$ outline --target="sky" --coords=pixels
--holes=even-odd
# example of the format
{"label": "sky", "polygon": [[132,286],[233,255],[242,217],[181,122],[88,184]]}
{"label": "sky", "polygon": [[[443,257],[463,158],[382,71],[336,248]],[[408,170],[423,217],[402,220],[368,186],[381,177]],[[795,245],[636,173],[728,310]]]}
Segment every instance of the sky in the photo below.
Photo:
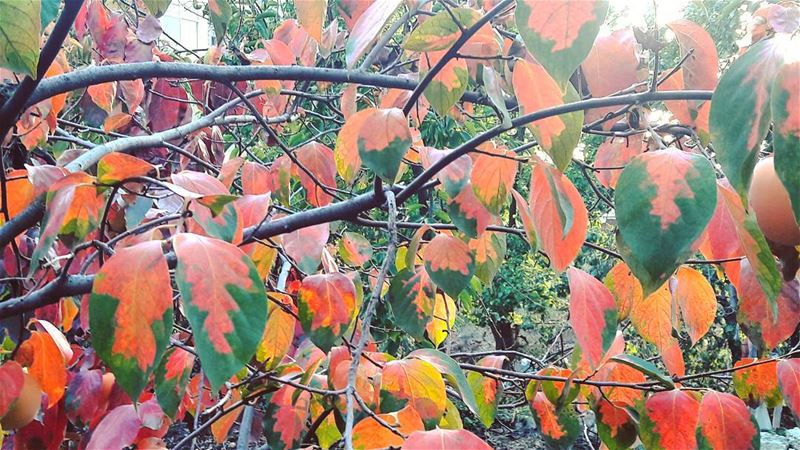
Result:
{"label": "sky", "polygon": [[657,8],[657,17],[658,23],[662,26],[669,22],[682,17],[682,9],[688,4],[690,0],[611,0],[611,9],[624,12],[620,18],[618,23],[619,27],[627,25],[642,27],[646,26],[645,19],[655,3]]}

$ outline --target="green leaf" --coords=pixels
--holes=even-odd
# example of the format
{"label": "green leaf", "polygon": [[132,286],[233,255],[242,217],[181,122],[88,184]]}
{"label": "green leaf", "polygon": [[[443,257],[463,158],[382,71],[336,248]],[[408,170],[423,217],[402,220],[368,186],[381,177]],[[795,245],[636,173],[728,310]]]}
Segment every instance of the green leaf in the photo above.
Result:
{"label": "green leaf", "polygon": [[671,378],[652,363],[644,359],[631,355],[623,354],[612,357],[611,360],[628,366],[633,368],[648,376],[652,377],[658,381],[665,387],[669,389],[675,389],[675,384]]}
{"label": "green leaf", "polygon": [[700,236],[713,214],[717,199],[715,173],[710,163],[702,156],[671,148],[642,154],[632,160],[623,171],[619,179],[615,193],[616,215],[619,229],[618,246],[626,262],[641,283],[645,297],[657,290],[692,253],[692,246]]}
{"label": "green leaf", "polygon": [[754,45],[733,63],[723,75],[713,95],[710,113],[710,130],[718,161],[731,184],[747,205],[747,192],[761,145],[769,127],[771,117],[770,110],[770,91],[783,58],[776,39],[768,39]]}
{"label": "green leaf", "polygon": [[[467,371],[467,380],[474,394],[478,407],[478,416],[482,423],[486,428],[490,428],[494,422],[496,415],[499,402],[503,392],[503,384],[497,379],[485,376],[478,372]],[[505,360],[505,356],[490,355],[483,358],[476,363],[480,366],[501,369]]]}
{"label": "green leaf", "polygon": [[403,46],[407,50],[417,52],[426,52],[444,50],[449,49],[458,39],[461,35],[461,30],[458,25],[453,19],[453,15],[463,27],[468,28],[474,24],[479,17],[477,12],[468,8],[455,8],[450,11],[443,11],[429,18],[411,32]]}
{"label": "green leaf", "polygon": [[557,82],[564,84],[589,53],[608,10],[608,2],[600,0],[579,1],[575,0],[562,1],[542,0],[518,0],[515,15],[517,27],[528,51],[542,64]]}
{"label": "green leaf", "polygon": [[214,29],[217,45],[222,42],[227,30],[227,27],[231,19],[233,12],[228,0],[209,0],[208,7],[211,20]]}
{"label": "green leaf", "polygon": [[37,71],[40,49],[41,21],[41,0],[0,0],[0,57],[0,67],[8,68],[12,71],[27,75],[35,79],[37,75]]}
{"label": "green leaf", "polygon": [[145,5],[153,16],[160,17],[167,11],[172,0],[143,0]]}
{"label": "green leaf", "polygon": [[798,117],[800,113],[800,61],[783,65],[775,80],[772,88],[771,109],[774,122],[773,139],[775,166],[776,173],[783,183],[789,193],[796,221],[800,222],[800,121]]}
{"label": "green leaf", "polygon": [[207,377],[215,390],[243,367],[254,355],[262,336],[267,317],[267,301],[263,282],[251,260],[238,247],[220,240],[189,233],[181,233],[175,236],[173,244],[177,257],[175,277],[187,317],[194,331],[195,345]]}
{"label": "green leaf", "polygon": [[[431,81],[424,91],[425,98],[429,101],[434,111],[441,116],[446,116],[468,88],[469,74],[466,59],[450,59],[441,69]],[[445,52],[426,53],[422,54],[420,58],[420,75],[423,76],[438,62]]]}
{"label": "green leaf", "polygon": [[53,21],[58,16],[58,12],[61,4],[61,0],[41,0],[41,12],[40,16],[41,24],[42,30]]}
{"label": "green leaf", "polygon": [[92,333],[92,341],[98,354],[115,375],[118,383],[131,398],[137,398],[147,383],[149,377],[159,362],[169,343],[173,319],[172,290],[168,266],[159,241],[149,241],[118,250],[101,268],[95,279],[89,305],[89,320]]}

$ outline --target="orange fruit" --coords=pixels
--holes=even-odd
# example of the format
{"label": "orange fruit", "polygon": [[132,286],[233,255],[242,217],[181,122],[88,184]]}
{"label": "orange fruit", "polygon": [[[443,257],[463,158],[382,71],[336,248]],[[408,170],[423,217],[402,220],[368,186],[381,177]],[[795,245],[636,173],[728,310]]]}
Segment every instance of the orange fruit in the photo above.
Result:
{"label": "orange fruit", "polygon": [[772,156],[759,161],[755,167],[749,192],[749,205],[756,217],[759,227],[767,238],[774,242],[786,245],[793,246],[800,244],[800,227],[795,220],[788,192],[776,174]]}
{"label": "orange fruit", "polygon": [[9,410],[7,414],[0,419],[0,424],[3,430],[11,430],[20,428],[28,424],[35,418],[39,411],[41,404],[41,396],[42,392],[38,382],[30,375],[26,373],[24,375],[25,380],[19,396]]}

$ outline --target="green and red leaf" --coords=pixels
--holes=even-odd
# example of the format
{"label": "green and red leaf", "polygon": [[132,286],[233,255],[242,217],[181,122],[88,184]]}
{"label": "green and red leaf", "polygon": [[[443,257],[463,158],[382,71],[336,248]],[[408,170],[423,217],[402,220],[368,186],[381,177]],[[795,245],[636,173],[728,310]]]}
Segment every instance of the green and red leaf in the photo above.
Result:
{"label": "green and red leaf", "polygon": [[733,386],[736,393],[748,406],[755,408],[765,401],[767,408],[773,408],[782,404],[783,400],[777,378],[777,361],[773,360],[760,361],[755,358],[743,358],[733,365],[734,371],[732,375]]}
{"label": "green and red leaf", "polygon": [[547,70],[558,83],[565,83],[589,53],[608,10],[608,2],[599,0],[581,1],[522,0],[517,3],[515,17],[517,26],[527,49]]}
{"label": "green and red leaf", "polygon": [[643,295],[641,285],[628,267],[623,261],[619,261],[606,275],[603,281],[605,285],[611,293],[617,306],[618,318],[621,321],[629,317],[632,307],[643,300]]}
{"label": "green and red leaf", "polygon": [[427,324],[431,321],[434,315],[434,303],[436,288],[426,271],[420,267],[407,267],[402,270],[392,279],[387,295],[388,302],[391,306],[398,327],[413,337],[419,339],[423,338]]}
{"label": "green and red leaf", "polygon": [[329,223],[322,223],[322,224],[310,226],[293,231],[282,236],[284,249],[287,255],[294,260],[300,270],[306,273],[311,274],[315,273],[320,264],[322,254],[329,237]]}
{"label": "green and red leaf", "polygon": [[536,392],[531,399],[526,391],[526,396],[538,428],[543,435],[546,441],[554,448],[569,448],[577,439],[579,435],[581,426],[579,420],[571,407],[566,407],[559,410],[549,401],[543,392]]}
{"label": "green and red leaf", "polygon": [[701,449],[760,449],[760,431],[748,408],[740,399],[733,395],[714,391],[709,391],[704,394],[701,402],[698,416],[697,443]]}
{"label": "green and red leaf", "polygon": [[577,268],[569,268],[567,272],[569,282],[570,298],[569,311],[570,323],[575,333],[577,341],[581,348],[583,354],[592,369],[598,367],[604,355],[615,339],[617,327],[617,311],[615,302],[609,290],[598,280],[591,275]]}
{"label": "green and red leaf", "polygon": [[181,233],[175,236],[173,243],[178,260],[175,275],[177,285],[181,295],[185,313],[194,331],[196,349],[212,387],[217,389],[234,374],[238,372],[253,356],[261,339],[267,318],[266,295],[263,282],[251,260],[237,247],[226,242],[189,233]]}
{"label": "green and red leaf", "polygon": [[800,60],[782,66],[774,81],[771,97],[771,111],[774,122],[773,133],[773,141],[776,173],[789,193],[796,221],[800,222],[800,157],[798,150],[800,146]]}
{"label": "green and red leaf", "polygon": [[456,42],[461,35],[461,27],[469,28],[477,21],[480,16],[478,12],[469,8],[453,8],[448,11],[443,11],[429,18],[411,32],[403,45],[404,49],[416,52],[425,52],[447,50]]}
{"label": "green and red leaf", "polygon": [[[446,116],[468,88],[469,74],[466,59],[454,58],[449,60],[433,78],[424,91],[424,95],[435,112],[441,116]],[[447,51],[440,51],[423,53],[420,57],[420,75],[423,76],[444,57]]]}
{"label": "green and red leaf", "polygon": [[302,326],[307,335],[316,346],[326,352],[337,343],[347,330],[355,315],[356,301],[356,289],[351,279],[339,273],[313,275],[305,278],[298,293],[298,315]]}
{"label": "green and red leaf", "polygon": [[173,318],[172,288],[167,264],[160,241],[149,241],[118,250],[102,267],[95,278],[89,305],[89,315],[93,343],[98,355],[114,373],[119,384],[132,399],[138,398],[169,344]]}
{"label": "green and red leaf", "polygon": [[530,208],[539,246],[549,257],[552,268],[559,272],[565,270],[578,254],[585,240],[588,224],[588,213],[579,192],[568,178],[551,165],[539,160],[534,164],[531,175],[530,200]]}
{"label": "green and red leaf", "polygon": [[[479,372],[467,371],[467,378],[468,382],[477,402],[477,415],[481,422],[486,428],[490,428],[494,422],[496,415],[500,399],[503,393],[503,388],[502,383],[492,377],[482,375]],[[477,363],[478,366],[498,369],[502,369],[506,356],[490,355],[480,359]]]}
{"label": "green and red leaf", "polygon": [[602,442],[611,450],[621,450],[630,448],[637,439],[637,429],[636,424],[627,411],[623,408],[616,406],[602,397],[598,402],[594,409],[597,419],[597,432]]}
{"label": "green and red leaf", "polygon": [[746,211],[739,196],[735,193],[732,187],[724,180],[718,180],[718,192],[720,201],[724,202],[726,209],[734,224],[739,243],[755,275],[756,279],[774,314],[777,313],[777,298],[780,293],[783,282],[777,263],[766,239],[758,226],[755,217]]}
{"label": "green and red leaf", "polygon": [[477,197],[471,183],[467,183],[463,188],[459,194],[448,200],[447,207],[448,214],[452,222],[458,229],[471,238],[476,238],[483,235],[487,227],[497,220],[495,216],[491,213]]}
{"label": "green and red leaf", "polygon": [[702,233],[712,216],[717,199],[714,170],[709,161],[702,156],[672,149],[645,152],[633,159],[622,172],[615,193],[616,216],[619,229],[618,245],[625,261],[642,284],[645,297],[658,289],[692,253],[692,246]]}
{"label": "green and red leaf", "polygon": [[783,59],[781,47],[777,39],[768,39],[753,45],[727,69],[720,80],[712,98],[710,114],[710,129],[718,162],[736,192],[745,200],[762,141],[766,135],[771,120],[770,107],[770,93]]}
{"label": "green and red leaf", "polygon": [[269,447],[278,450],[289,450],[299,448],[306,433],[306,421],[309,415],[311,395],[308,391],[300,390],[288,385],[284,385],[270,396],[266,404],[266,409],[264,413],[263,428]]}
{"label": "green and red leaf", "polygon": [[[453,161],[448,164],[436,174],[436,178],[440,181],[444,190],[450,197],[454,197],[458,196],[469,182],[472,171],[473,161],[468,155],[461,155]],[[420,161],[424,169],[428,169],[434,164],[451,152],[447,150],[438,150],[431,147],[424,147],[419,150],[420,156]]]}
{"label": "green and red leaf", "polygon": [[486,232],[476,238],[469,241],[469,248],[474,255],[476,264],[475,275],[485,285],[491,285],[493,279],[506,257],[506,234],[497,232]]}
{"label": "green and red leaf", "polygon": [[646,400],[640,412],[640,438],[646,448],[661,449],[683,449],[698,448],[694,429],[697,427],[700,404],[691,394],[677,389],[654,393]]}
{"label": "green and red leaf", "polygon": [[187,386],[195,361],[195,356],[189,352],[179,347],[175,347],[170,349],[165,353],[160,365],[155,369],[154,378],[155,391],[158,402],[165,414],[170,417],[174,417],[177,411]]}
{"label": "green and red leaf", "polygon": [[[520,108],[520,114],[529,114],[544,109],[562,105],[567,102],[573,102],[580,99],[571,84],[562,88],[541,65],[525,60],[516,60],[512,77],[512,83]],[[576,111],[557,116],[553,116],[532,122],[529,127],[536,138],[537,142],[550,156],[558,169],[563,171],[568,166],[572,159],[572,154],[580,139],[583,120],[583,111]]]}
{"label": "green and red leaf", "polygon": [[403,114],[402,110],[397,108],[383,109],[370,108],[364,111],[369,111],[357,131],[356,145],[362,162],[379,176],[390,182],[394,182],[403,158],[412,145],[412,137],[407,118]]}
{"label": "green and red leaf", "polygon": [[424,250],[424,259],[425,269],[433,282],[446,293],[452,297],[457,297],[464,288],[468,286],[475,269],[474,256],[466,243],[452,236],[444,234],[439,234],[428,243]]}
{"label": "green and red leaf", "polygon": [[490,143],[479,148],[483,151],[473,159],[473,168],[470,179],[474,192],[480,202],[492,213],[499,214],[507,201],[513,187],[514,180],[518,169],[518,163],[515,159],[516,153]]}
{"label": "green and red leaf", "polygon": [[361,159],[358,147],[358,140],[361,127],[366,119],[371,116],[373,110],[368,108],[357,112],[348,117],[337,136],[334,151],[334,158],[336,165],[337,172],[348,185],[354,182],[358,173],[361,168]]}

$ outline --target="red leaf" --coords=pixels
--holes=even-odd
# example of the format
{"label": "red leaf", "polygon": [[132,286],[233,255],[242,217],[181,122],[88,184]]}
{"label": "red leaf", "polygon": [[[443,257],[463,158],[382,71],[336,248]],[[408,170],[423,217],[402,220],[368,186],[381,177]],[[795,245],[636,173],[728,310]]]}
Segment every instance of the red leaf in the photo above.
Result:
{"label": "red leaf", "polygon": [[748,337],[760,348],[767,350],[775,348],[782,342],[790,337],[800,322],[800,297],[798,297],[798,284],[797,280],[785,282],[777,299],[777,318],[773,313],[772,309],[756,278],[755,272],[747,259],[741,262],[740,280],[736,290],[740,301],[737,313],[737,321],[743,328]]}
{"label": "red leaf", "polygon": [[317,207],[324,206],[330,203],[333,197],[319,184],[325,187],[331,188],[336,188],[335,176],[336,172],[333,151],[328,147],[317,142],[311,142],[296,150],[296,155],[298,162],[304,166],[307,171],[299,167],[296,169],[300,177],[301,183],[305,189],[307,198],[310,204]]}
{"label": "red leaf", "polygon": [[796,415],[800,408],[800,359],[793,358],[779,361],[777,365],[777,376],[780,389],[786,403]]}
{"label": "red leaf", "polygon": [[599,365],[604,353],[608,350],[615,338],[617,326],[617,311],[613,297],[606,287],[598,280],[591,275],[579,269],[571,268],[567,271],[569,281],[570,297],[569,313],[571,326],[575,332],[577,341],[591,368],[595,368]]}
{"label": "red leaf", "polygon": [[402,446],[402,450],[438,450],[459,449],[482,450],[490,450],[493,448],[471,432],[463,429],[457,430],[436,429],[429,431],[417,431],[411,434]]}
{"label": "red leaf", "polygon": [[579,252],[585,239],[588,225],[588,213],[579,192],[568,178],[552,166],[539,160],[534,166],[531,175],[530,198],[530,206],[539,245],[548,256],[552,267],[557,271],[561,272],[573,261]]}
{"label": "red leaf", "polygon": [[9,361],[0,366],[0,384],[3,388],[0,392],[0,418],[5,415],[16,401],[21,391],[25,380],[22,368],[16,361]]}
{"label": "red leaf", "polygon": [[697,444],[695,434],[700,406],[699,402],[691,395],[678,389],[661,392],[651,395],[645,402],[640,421],[640,436],[646,448],[683,449],[697,448]]}
{"label": "red leaf", "polygon": [[748,448],[753,449],[759,448],[760,444],[759,430],[746,405],[738,398],[730,394],[711,391],[705,393],[700,406],[698,420],[698,434],[711,449],[719,449]]}
{"label": "red leaf", "polygon": [[718,59],[716,46],[710,34],[698,24],[685,19],[680,19],[666,24],[675,34],[681,48],[682,55],[693,52],[684,63],[682,67],[685,89],[690,90],[713,90],[717,85]]}
{"label": "red leaf", "polygon": [[311,274],[315,273],[320,263],[322,253],[329,236],[329,223],[321,224],[299,229],[283,235],[282,234],[285,253],[296,262],[300,270],[306,273]]}
{"label": "red leaf", "polygon": [[106,450],[114,448],[123,448],[132,445],[142,425],[142,423],[133,404],[119,406],[108,413],[97,426],[93,431],[86,448],[88,450]]}
{"label": "red leaf", "polygon": [[103,375],[101,371],[96,369],[82,370],[74,375],[67,386],[64,406],[65,411],[71,422],[77,425],[92,423],[99,414],[104,412],[107,400],[104,395],[102,387],[103,383]]}
{"label": "red leaf", "polygon": [[611,189],[615,188],[622,171],[622,167],[628,164],[633,158],[642,153],[644,149],[641,135],[635,135],[624,138],[612,138],[603,142],[599,147],[595,156],[594,166],[597,171],[596,176],[599,182],[604,186]]}
{"label": "red leaf", "polygon": [[188,95],[184,89],[180,87],[179,80],[158,78],[153,86],[149,101],[147,108],[150,129],[154,132],[163,131],[169,129],[174,128],[191,120],[191,109],[189,108]]}

